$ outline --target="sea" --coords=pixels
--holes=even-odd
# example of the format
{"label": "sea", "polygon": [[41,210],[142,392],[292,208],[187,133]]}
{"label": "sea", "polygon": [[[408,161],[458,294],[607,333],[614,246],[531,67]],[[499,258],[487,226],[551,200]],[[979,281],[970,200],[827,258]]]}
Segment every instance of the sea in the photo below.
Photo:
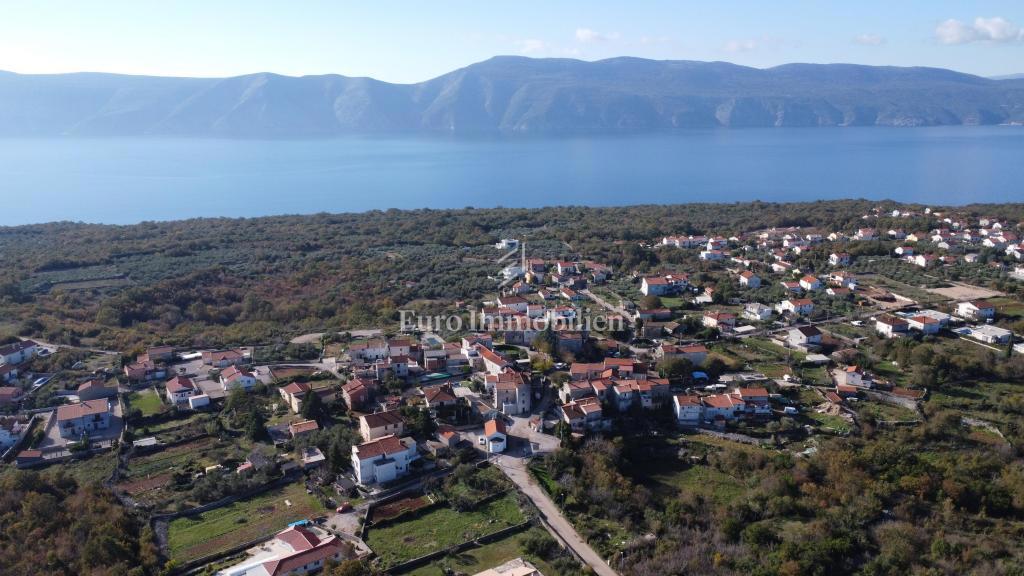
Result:
{"label": "sea", "polygon": [[849,198],[884,199],[937,205],[1024,201],[1024,126],[956,127],[785,128],[697,130],[669,134],[618,136],[462,138],[458,137],[349,137],[319,140],[236,140],[173,138],[88,139],[0,139],[0,226],[63,221],[120,224],[205,217],[234,217],[423,208],[585,206],[761,201],[780,202]]}

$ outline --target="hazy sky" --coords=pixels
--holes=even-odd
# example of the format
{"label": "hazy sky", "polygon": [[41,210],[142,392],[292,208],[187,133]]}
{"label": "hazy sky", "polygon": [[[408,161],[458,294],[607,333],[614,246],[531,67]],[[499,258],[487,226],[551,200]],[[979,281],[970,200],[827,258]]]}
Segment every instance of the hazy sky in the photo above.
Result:
{"label": "hazy sky", "polygon": [[400,82],[417,82],[498,54],[599,59],[623,54],[660,59],[724,60],[762,68],[788,62],[843,62],[944,67],[984,75],[1024,73],[1024,0],[949,1],[945,0],[771,1],[706,0],[701,2],[678,0],[586,1],[392,0],[275,2],[256,0],[97,0],[0,0],[0,69],[28,73],[96,71],[165,75],[219,76],[268,71],[292,75],[334,73]]}

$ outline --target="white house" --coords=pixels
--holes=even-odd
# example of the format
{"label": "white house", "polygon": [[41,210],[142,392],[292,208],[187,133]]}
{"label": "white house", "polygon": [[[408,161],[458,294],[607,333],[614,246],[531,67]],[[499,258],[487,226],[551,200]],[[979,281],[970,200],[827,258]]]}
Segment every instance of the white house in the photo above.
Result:
{"label": "white house", "polygon": [[789,330],[787,340],[791,346],[806,350],[819,349],[822,342],[822,334],[820,330],[813,326],[802,326]]}
{"label": "white house", "polygon": [[808,291],[816,291],[822,289],[822,284],[819,279],[813,276],[809,275],[805,275],[800,279],[799,284],[802,289]]}
{"label": "white house", "polygon": [[847,366],[847,367],[834,369],[832,373],[838,387],[839,386],[854,386],[864,388],[871,388],[873,385],[872,379],[857,366]]}
{"label": "white house", "polygon": [[773,312],[771,307],[765,305],[760,303],[755,302],[746,304],[742,313],[742,316],[747,319],[755,321],[765,321],[771,318]]}
{"label": "white house", "polygon": [[166,395],[169,402],[173,405],[177,405],[187,403],[189,398],[196,393],[196,386],[192,379],[185,376],[178,376],[173,378],[166,383]]}
{"label": "white house", "polygon": [[704,363],[709,352],[707,348],[701,344],[681,345],[667,344],[661,346],[659,350],[661,356],[665,359],[675,359],[679,358],[688,360],[695,366],[699,366]]}
{"label": "white house", "polygon": [[995,306],[988,302],[983,300],[976,300],[972,301],[958,303],[956,310],[956,315],[962,318],[973,320],[981,320],[994,318],[995,314]]}
{"label": "white house", "polygon": [[256,385],[257,380],[254,374],[246,370],[241,369],[236,366],[231,366],[220,374],[220,383],[224,391],[228,391],[236,388],[240,388],[246,391],[250,390]]}
{"label": "white house", "polygon": [[906,334],[909,328],[909,324],[904,318],[889,314],[883,314],[876,318],[875,328],[877,332],[887,338],[891,338]]}
{"label": "white house", "polygon": [[920,331],[923,335],[933,335],[938,333],[941,329],[941,325],[939,320],[927,315],[916,315],[907,319],[909,329]]}
{"label": "white house", "polygon": [[484,435],[487,451],[489,453],[500,453],[505,450],[507,443],[507,431],[504,421],[499,418],[487,421],[484,426]]}
{"label": "white house", "polygon": [[703,405],[699,396],[692,395],[677,395],[673,397],[673,407],[677,420],[680,424],[694,426],[699,424],[703,417]]}
{"label": "white house", "polygon": [[830,254],[829,259],[830,265],[835,266],[846,266],[850,264],[851,259],[848,253],[842,252],[844,253],[834,253]]}
{"label": "white house", "polygon": [[416,441],[410,437],[403,438],[393,435],[389,435],[352,447],[352,464],[357,482],[364,485],[389,482],[408,474],[410,464],[418,458]]}
{"label": "white house", "polygon": [[742,286],[755,289],[760,287],[761,283],[760,277],[751,271],[747,270],[739,274],[739,284]]}
{"label": "white house", "polygon": [[1005,344],[1011,341],[1013,334],[1010,330],[991,325],[979,325],[969,329],[968,335],[979,341],[990,344]]}
{"label": "white house", "polygon": [[38,351],[38,344],[31,340],[25,340],[0,346],[0,364],[10,364],[17,365],[32,359]]}
{"label": "white house", "polygon": [[813,313],[814,307],[813,301],[805,298],[806,299],[790,299],[782,301],[777,307],[778,313],[788,313],[798,315],[808,315]]}

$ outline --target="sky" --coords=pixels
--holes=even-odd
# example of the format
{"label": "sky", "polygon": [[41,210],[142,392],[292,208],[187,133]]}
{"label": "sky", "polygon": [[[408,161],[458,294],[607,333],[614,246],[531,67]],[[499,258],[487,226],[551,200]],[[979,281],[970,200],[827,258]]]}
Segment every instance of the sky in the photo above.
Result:
{"label": "sky", "polygon": [[28,73],[93,71],[137,74],[216,77],[262,72],[296,75],[335,73],[405,83],[422,81],[496,55],[598,59],[624,55],[660,59],[723,60],[758,68],[792,62],[847,62],[878,65],[942,67],[987,76],[1024,72],[1024,0],[889,0],[827,1],[823,0],[591,1],[388,0],[275,2],[260,0],[99,0],[0,0],[0,70]]}

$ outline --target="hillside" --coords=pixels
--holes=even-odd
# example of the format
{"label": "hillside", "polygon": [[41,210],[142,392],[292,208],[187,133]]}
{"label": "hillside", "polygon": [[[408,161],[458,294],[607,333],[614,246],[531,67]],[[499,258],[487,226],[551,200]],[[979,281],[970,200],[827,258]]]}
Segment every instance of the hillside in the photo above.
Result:
{"label": "hillside", "polygon": [[667,61],[621,58],[590,62],[568,59],[534,59],[508,56],[493,58],[421,83],[401,85],[336,75],[293,77],[264,73],[217,79],[154,77],[90,73],[30,76],[0,71],[0,137],[88,136],[93,137],[179,136],[243,138],[294,138],[327,137],[353,133],[562,134],[645,132],[714,127],[897,126],[988,124],[1024,121],[1024,79],[994,80],[942,69],[881,67],[840,64],[790,64],[762,70],[721,62]]}

